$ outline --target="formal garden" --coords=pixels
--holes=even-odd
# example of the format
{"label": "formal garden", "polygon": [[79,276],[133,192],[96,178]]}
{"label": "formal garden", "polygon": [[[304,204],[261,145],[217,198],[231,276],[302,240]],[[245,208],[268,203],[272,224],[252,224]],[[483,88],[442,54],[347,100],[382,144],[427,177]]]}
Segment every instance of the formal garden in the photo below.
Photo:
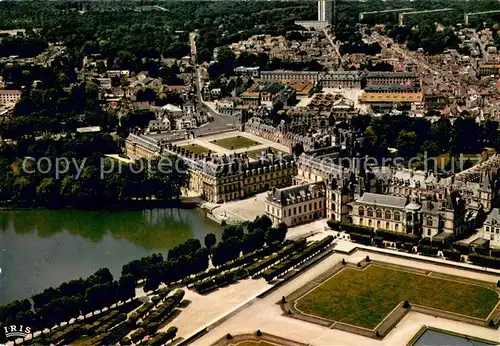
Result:
{"label": "formal garden", "polygon": [[295,307],[299,312],[329,320],[369,329],[373,329],[401,303],[407,307],[412,304],[449,313],[457,314],[486,321],[499,302],[499,294],[495,289],[495,285],[481,282],[462,282],[458,277],[454,280],[450,278],[444,279],[413,271],[387,267],[373,263],[362,269],[346,267],[341,268],[337,273],[295,301]]}
{"label": "formal garden", "polygon": [[210,143],[217,145],[226,149],[233,150],[241,149],[242,148],[246,148],[259,145],[263,144],[261,143],[242,136],[238,135],[239,136],[225,138],[211,141]]}

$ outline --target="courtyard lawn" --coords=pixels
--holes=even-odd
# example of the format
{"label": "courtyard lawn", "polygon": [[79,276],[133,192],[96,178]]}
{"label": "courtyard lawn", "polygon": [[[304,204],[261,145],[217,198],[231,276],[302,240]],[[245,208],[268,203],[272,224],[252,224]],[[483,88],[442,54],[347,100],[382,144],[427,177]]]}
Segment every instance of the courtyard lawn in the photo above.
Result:
{"label": "courtyard lawn", "polygon": [[242,136],[238,136],[234,137],[230,137],[211,141],[210,143],[214,144],[227,149],[231,150],[235,150],[237,149],[250,147],[262,144],[256,141],[247,138]]}
{"label": "courtyard lawn", "polygon": [[209,152],[209,149],[206,148],[198,145],[196,144],[189,144],[191,145],[186,145],[182,147],[190,151],[195,154],[205,154]]}
{"label": "courtyard lawn", "polygon": [[324,318],[329,320],[342,322],[366,328],[373,329],[395,308],[398,303],[408,300],[410,304],[414,304],[483,319],[487,317],[499,301],[498,293],[491,289],[479,286],[417,274],[370,264],[364,271],[350,268],[346,268],[301,298],[296,303],[296,308],[304,313]]}
{"label": "courtyard lawn", "polygon": [[[254,150],[250,151],[247,153],[248,157],[253,159],[258,160],[260,157],[262,151],[266,149],[256,149],[258,150]],[[286,155],[286,153],[277,149],[273,148],[271,148],[271,149],[275,156],[276,155]]]}

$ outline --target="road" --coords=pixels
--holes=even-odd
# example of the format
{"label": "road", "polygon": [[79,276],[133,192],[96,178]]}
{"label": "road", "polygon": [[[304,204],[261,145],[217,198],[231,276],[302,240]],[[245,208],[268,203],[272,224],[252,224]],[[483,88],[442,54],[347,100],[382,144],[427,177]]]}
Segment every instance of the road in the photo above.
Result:
{"label": "road", "polygon": [[472,30],[473,34],[474,37],[480,47],[480,48],[484,61],[488,61],[488,53],[486,52],[485,45],[481,40],[476,30]]}
{"label": "road", "polygon": [[325,34],[325,35],[333,47],[336,53],[339,58],[340,64],[342,64],[343,60],[338,47],[335,43],[334,40],[327,31],[325,27],[323,30]]}
{"label": "road", "polygon": [[223,115],[219,113],[212,107],[204,101],[201,91],[203,87],[201,76],[201,69],[200,65],[196,61],[196,55],[197,51],[196,42],[197,32],[195,31],[189,34],[190,46],[191,51],[190,53],[192,61],[195,67],[194,77],[193,79],[196,83],[195,87],[198,101],[201,106],[214,120],[206,126],[198,128],[194,131],[196,135],[205,133],[210,132],[214,132],[229,128],[232,125],[237,126],[237,120],[235,117],[227,115]]}

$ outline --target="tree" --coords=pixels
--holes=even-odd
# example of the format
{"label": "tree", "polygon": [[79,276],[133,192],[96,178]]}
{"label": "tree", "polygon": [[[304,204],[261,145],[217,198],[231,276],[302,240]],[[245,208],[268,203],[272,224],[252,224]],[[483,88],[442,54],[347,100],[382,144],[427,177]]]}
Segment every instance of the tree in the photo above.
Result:
{"label": "tree", "polygon": [[209,249],[211,249],[217,242],[215,234],[211,233],[210,233],[205,236],[204,241],[205,246]]}
{"label": "tree", "polygon": [[416,155],[416,146],[417,136],[415,132],[411,131],[402,130],[398,135],[396,142],[396,147],[400,155],[405,158],[409,158]]}
{"label": "tree", "polygon": [[169,341],[174,339],[179,329],[174,326],[171,327],[170,326],[166,333],[166,339],[169,340]]}
{"label": "tree", "polygon": [[237,226],[229,225],[224,228],[222,235],[222,241],[227,241],[229,238],[234,237],[240,239],[243,237],[243,233],[244,233],[243,229],[241,226]]}

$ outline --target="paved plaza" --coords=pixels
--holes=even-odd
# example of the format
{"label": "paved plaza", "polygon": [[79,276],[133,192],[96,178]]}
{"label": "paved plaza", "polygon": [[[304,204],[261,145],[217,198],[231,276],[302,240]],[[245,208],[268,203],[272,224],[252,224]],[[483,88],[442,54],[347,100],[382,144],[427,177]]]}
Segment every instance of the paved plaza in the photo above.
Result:
{"label": "paved plaza", "polygon": [[[500,342],[500,335],[499,330],[459,322],[415,312],[409,312],[383,340],[375,341],[374,339],[302,321],[284,316],[279,303],[282,296],[286,296],[298,289],[344,259],[349,263],[356,263],[362,260],[368,255],[374,260],[396,264],[434,272],[464,277],[472,279],[496,283],[497,277],[481,273],[466,271],[449,266],[444,266],[368,252],[360,250],[350,255],[335,253],[262,299],[254,299],[243,308],[201,338],[191,343],[195,345],[204,346],[212,344],[229,333],[233,335],[248,333],[255,333],[256,330],[312,345],[374,345],[404,345],[424,326],[429,326],[453,332]],[[254,280],[248,279],[240,283],[229,287],[226,295],[224,287],[218,291],[220,303],[230,299],[241,284],[247,291],[254,284],[256,291],[263,288],[260,282],[264,279]],[[186,326],[179,325],[175,320],[182,337],[186,337],[183,328],[194,329],[190,323]],[[236,308],[228,304],[225,308],[215,307],[223,314],[222,310],[226,310],[228,314]],[[213,319],[213,314],[205,319],[208,326]],[[200,323],[204,319],[201,313],[196,318]],[[196,303],[193,299],[193,310]],[[203,304],[205,298],[198,303]]]}
{"label": "paved plaza", "polygon": [[[270,147],[284,153],[289,153],[290,151],[288,147],[245,132],[235,131],[226,132],[217,134],[178,141],[173,143],[182,147],[188,147],[193,144],[197,146],[205,148],[215,154],[221,155],[225,154],[227,155],[237,153],[254,152],[257,150],[264,150]],[[221,143],[226,143],[228,139],[233,138],[238,136],[243,137],[249,141],[246,143],[260,143],[260,144],[239,148],[232,150],[219,145],[213,142],[222,140]],[[250,160],[255,160],[255,158],[251,158]]]}

